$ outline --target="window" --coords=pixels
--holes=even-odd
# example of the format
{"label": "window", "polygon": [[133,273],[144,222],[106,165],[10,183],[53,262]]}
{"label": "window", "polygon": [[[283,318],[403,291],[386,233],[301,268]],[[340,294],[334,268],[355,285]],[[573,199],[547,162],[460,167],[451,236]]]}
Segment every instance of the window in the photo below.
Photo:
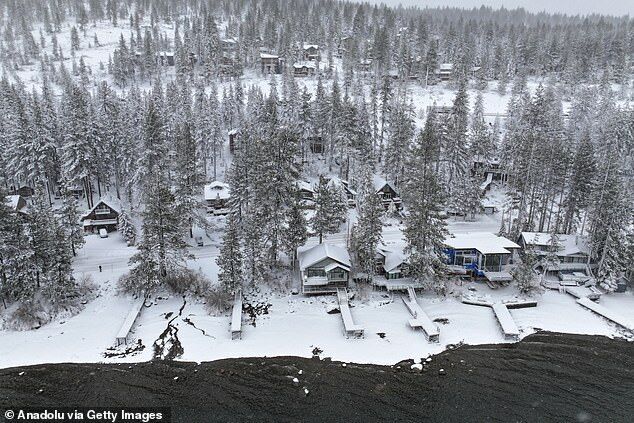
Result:
{"label": "window", "polygon": [[307,276],[310,277],[325,277],[326,275],[325,270],[322,268],[309,268],[307,271]]}
{"label": "window", "polygon": [[101,204],[96,207],[95,212],[96,215],[101,215],[110,214],[111,210],[110,209],[107,205],[103,204]]}
{"label": "window", "polygon": [[333,269],[329,274],[328,276],[330,280],[344,280],[345,278],[345,271],[341,269]]}

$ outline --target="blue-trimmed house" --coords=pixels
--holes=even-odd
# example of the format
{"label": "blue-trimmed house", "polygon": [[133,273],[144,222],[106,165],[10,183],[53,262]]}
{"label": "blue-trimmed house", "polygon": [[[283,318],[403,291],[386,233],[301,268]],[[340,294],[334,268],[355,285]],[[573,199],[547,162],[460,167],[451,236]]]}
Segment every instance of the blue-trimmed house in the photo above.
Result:
{"label": "blue-trimmed house", "polygon": [[511,270],[516,252],[520,249],[519,245],[503,237],[491,233],[479,232],[474,233],[454,234],[448,236],[445,240],[447,263],[451,271],[455,274],[486,278],[489,282],[503,282],[512,280]]}

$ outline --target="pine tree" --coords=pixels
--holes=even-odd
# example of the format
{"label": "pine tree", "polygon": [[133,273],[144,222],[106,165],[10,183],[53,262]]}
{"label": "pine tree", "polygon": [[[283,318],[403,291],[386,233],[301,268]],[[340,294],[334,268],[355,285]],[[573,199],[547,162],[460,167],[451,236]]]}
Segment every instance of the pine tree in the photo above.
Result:
{"label": "pine tree", "polygon": [[293,264],[293,269],[295,263],[297,248],[305,243],[306,239],[308,238],[307,223],[298,194],[294,194],[292,198],[291,203],[286,212],[286,229],[283,234],[283,245]]}
{"label": "pine tree", "polygon": [[441,294],[445,292],[444,276],[446,272],[444,256],[444,240],[447,233],[442,212],[446,200],[444,190],[435,169],[440,142],[434,120],[434,115],[430,114],[427,119],[424,130],[419,133],[409,159],[407,177],[403,191],[404,200],[408,206],[409,212],[406,216],[404,234],[407,245],[405,251],[409,256],[409,263],[413,277]]}
{"label": "pine tree", "polygon": [[122,208],[119,217],[118,229],[121,234],[126,241],[127,245],[131,246],[135,245],[137,236],[137,232],[135,227],[131,219],[126,210]]}
{"label": "pine tree", "polygon": [[520,293],[530,295],[539,289],[537,277],[534,271],[534,267],[536,263],[536,257],[532,248],[527,248],[525,250],[520,263],[512,271],[513,278],[517,285]]}
{"label": "pine tree", "polygon": [[333,184],[329,184],[323,176],[320,178],[315,197],[315,213],[310,221],[311,226],[316,233],[319,234],[321,244],[324,235],[338,232],[341,224],[345,221],[345,216],[347,209],[344,201],[344,197],[340,187]]}
{"label": "pine tree", "polygon": [[[13,211],[5,201],[0,201],[0,297],[7,308],[7,300],[12,301],[32,298],[35,290],[36,270],[33,264],[33,251],[30,247],[29,239],[25,227],[25,221]],[[5,199],[6,192],[0,184],[0,199]]]}
{"label": "pine tree", "polygon": [[76,256],[77,249],[81,247],[85,243],[83,231],[80,221],[80,215],[78,211],[78,202],[68,188],[68,182],[63,182],[60,188],[62,196],[62,206],[59,211],[61,215],[61,220],[67,233],[66,236],[70,244],[72,255]]}
{"label": "pine tree", "polygon": [[359,217],[353,233],[354,245],[355,254],[358,260],[359,268],[371,278],[375,272],[375,258],[377,248],[382,238],[382,224],[381,219],[385,211],[380,197],[371,190],[366,192],[365,196],[359,206]]}
{"label": "pine tree", "polygon": [[242,267],[243,265],[242,253],[241,249],[237,216],[233,213],[230,213],[227,219],[225,232],[223,236],[223,242],[219,256],[216,260],[220,270],[218,277],[223,290],[230,293],[233,293],[244,284]]}

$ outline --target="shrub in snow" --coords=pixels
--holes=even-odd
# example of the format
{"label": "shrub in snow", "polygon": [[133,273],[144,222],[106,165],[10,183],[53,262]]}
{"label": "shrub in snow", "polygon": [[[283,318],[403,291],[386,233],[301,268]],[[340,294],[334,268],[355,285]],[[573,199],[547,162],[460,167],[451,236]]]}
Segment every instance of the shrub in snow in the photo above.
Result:
{"label": "shrub in snow", "polygon": [[230,309],[232,304],[233,297],[230,293],[219,287],[213,287],[208,290],[204,296],[206,302],[205,305],[206,310],[211,314],[221,313],[226,311]]}
{"label": "shrub in snow", "polygon": [[21,303],[9,318],[6,324],[7,328],[14,330],[29,330],[40,326],[45,323],[49,322],[51,319],[51,315],[45,308],[41,301],[37,300],[26,300]]}
{"label": "shrub in snow", "polygon": [[614,292],[617,288],[617,279],[612,275],[610,275],[601,281],[600,286],[609,293]]}
{"label": "shrub in snow", "polygon": [[172,292],[179,294],[183,294],[187,293],[200,296],[206,295],[210,288],[210,282],[200,270],[196,272],[188,269],[184,269],[165,278],[165,283]]}

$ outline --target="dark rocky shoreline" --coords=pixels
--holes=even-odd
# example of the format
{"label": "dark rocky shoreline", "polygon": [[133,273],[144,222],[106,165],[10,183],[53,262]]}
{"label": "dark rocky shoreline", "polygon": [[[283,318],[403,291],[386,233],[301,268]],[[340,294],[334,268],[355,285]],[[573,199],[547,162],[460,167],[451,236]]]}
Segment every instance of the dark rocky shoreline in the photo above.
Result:
{"label": "dark rocky shoreline", "polygon": [[49,364],[0,370],[0,408],[12,406],[171,406],[173,422],[238,422],[245,421],[298,422],[372,422],[376,421],[433,422],[634,422],[634,343],[597,336],[571,335],[544,332],[532,335],[515,344],[462,346],[439,354],[419,372],[412,370],[408,361],[391,366],[344,364],[335,361],[291,357],[229,359],[199,364],[187,362],[156,361],[134,364]]}

